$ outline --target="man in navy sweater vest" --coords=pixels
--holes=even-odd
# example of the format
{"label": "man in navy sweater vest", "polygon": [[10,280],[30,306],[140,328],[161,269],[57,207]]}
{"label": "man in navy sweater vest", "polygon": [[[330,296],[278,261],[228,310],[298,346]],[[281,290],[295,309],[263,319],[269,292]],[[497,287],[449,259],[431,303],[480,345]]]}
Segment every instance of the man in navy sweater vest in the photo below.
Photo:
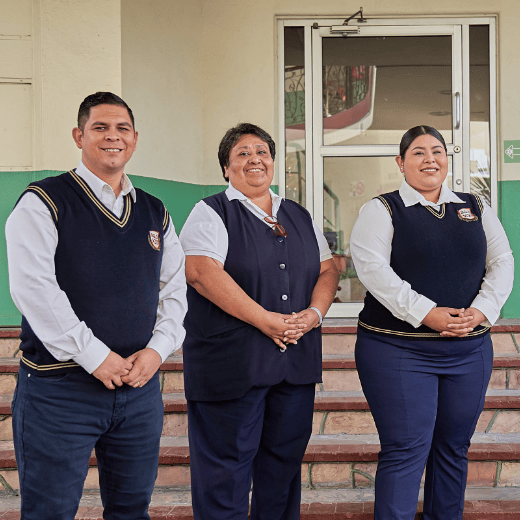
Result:
{"label": "man in navy sweater vest", "polygon": [[187,305],[183,253],[167,210],[158,199],[133,187],[124,170],[136,147],[137,139],[132,111],[122,99],[110,92],[98,92],[82,101],[73,138],[83,157],[77,169],[30,184],[20,197],[6,224],[10,287],[13,300],[22,314],[21,349],[23,353],[13,405],[13,432],[22,499],[21,520],[73,520],[77,512],[92,450],[96,453],[104,518],[115,520],[146,520],[158,467],[159,443],[162,429],[163,407],[157,370],[168,355],[181,346],[185,334],[182,324]]}

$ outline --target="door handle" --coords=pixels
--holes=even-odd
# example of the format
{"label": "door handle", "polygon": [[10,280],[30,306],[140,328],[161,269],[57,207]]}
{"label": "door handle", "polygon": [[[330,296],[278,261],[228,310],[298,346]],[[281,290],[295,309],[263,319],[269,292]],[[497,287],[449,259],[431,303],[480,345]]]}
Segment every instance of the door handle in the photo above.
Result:
{"label": "door handle", "polygon": [[459,92],[456,92],[454,96],[455,97],[454,102],[454,112],[455,118],[454,116],[455,122],[454,127],[456,131],[460,128],[461,120],[461,97]]}

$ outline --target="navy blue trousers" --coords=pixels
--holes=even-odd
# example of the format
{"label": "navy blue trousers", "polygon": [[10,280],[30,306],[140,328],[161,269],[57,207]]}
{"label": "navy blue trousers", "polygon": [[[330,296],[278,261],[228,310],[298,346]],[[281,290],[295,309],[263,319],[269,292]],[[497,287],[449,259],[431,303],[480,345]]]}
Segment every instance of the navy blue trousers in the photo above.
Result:
{"label": "navy blue trousers", "polygon": [[381,447],[375,485],[375,520],[412,520],[415,516],[422,474],[426,465],[424,496],[424,520],[462,520],[467,473],[467,452],[480,414],[484,406],[485,394],[491,374],[493,358],[492,344],[489,335],[463,341],[423,341],[403,340],[374,335],[359,329],[355,351],[356,363],[362,386],[379,433]]}
{"label": "navy blue trousers", "polygon": [[243,397],[231,400],[208,402],[188,400],[188,416],[192,501],[195,520],[244,520],[248,517],[249,493],[253,481],[251,520],[298,520],[300,516],[301,484],[301,464],[312,430],[312,424],[315,384],[291,385],[284,382],[272,387],[254,387]]}
{"label": "navy blue trousers", "polygon": [[143,388],[133,388],[127,385],[109,391],[100,381],[85,372],[46,377],[29,374],[22,365],[19,372],[17,386],[12,406],[14,442],[22,495],[21,520],[73,520],[77,511],[88,469],[89,458],[94,447],[98,463],[100,489],[104,510],[103,518],[107,520],[149,520],[148,507],[157,474],[159,447],[163,418],[163,406],[157,373]]}

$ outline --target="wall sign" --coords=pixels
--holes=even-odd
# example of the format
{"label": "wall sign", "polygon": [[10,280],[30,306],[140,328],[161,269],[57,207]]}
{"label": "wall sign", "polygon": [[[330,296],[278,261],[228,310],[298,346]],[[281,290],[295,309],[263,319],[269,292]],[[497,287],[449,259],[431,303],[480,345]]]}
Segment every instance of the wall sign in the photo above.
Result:
{"label": "wall sign", "polygon": [[516,163],[520,162],[520,140],[515,140],[513,141],[504,141],[504,163]]}

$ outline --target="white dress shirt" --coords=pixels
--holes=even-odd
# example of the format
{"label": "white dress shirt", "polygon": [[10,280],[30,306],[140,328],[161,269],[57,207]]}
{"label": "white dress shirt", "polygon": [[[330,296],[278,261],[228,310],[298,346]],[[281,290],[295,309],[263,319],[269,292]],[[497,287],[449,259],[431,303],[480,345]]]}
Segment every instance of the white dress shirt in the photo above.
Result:
{"label": "white dress shirt", "polygon": [[[363,206],[352,231],[350,246],[357,274],[360,280],[370,293],[396,317],[418,327],[429,311],[436,306],[435,302],[414,291],[409,283],[399,277],[390,266],[391,247],[393,235],[393,226],[391,217],[388,211],[379,199],[372,199]],[[499,317],[500,311],[512,289],[514,273],[514,261],[507,237],[498,218],[487,204],[483,201],[482,223],[487,242],[486,271],[479,293],[470,306],[481,311],[487,319],[484,325],[493,325]],[[439,211],[441,204],[458,204],[468,202],[460,198],[445,185],[442,186],[440,196],[437,204],[427,200],[404,180],[398,192],[407,208],[418,203],[424,206],[431,206]]]}
{"label": "white dress shirt", "polygon": [[[55,274],[54,256],[58,242],[58,232],[48,209],[35,193],[27,193],[22,198],[7,220],[6,229],[10,290],[14,303],[28,321],[36,335],[53,356],[60,361],[73,360],[90,373],[97,369],[110,353],[110,348],[97,338],[84,322],[80,321],[74,312],[66,295],[58,285]],[[183,251],[170,218],[169,228],[164,236],[163,255],[160,273],[160,283],[159,302],[153,335],[147,346],[158,352],[163,362],[172,351],[181,347],[185,334],[182,324],[187,307]],[[111,187],[80,163],[76,172],[89,186],[98,199],[114,214],[120,218],[124,205],[124,196],[130,193],[135,204],[139,203],[130,179],[124,174],[121,182],[122,192],[116,197]]]}
{"label": "white dress shirt", "polygon": [[[179,236],[184,251],[187,256],[206,256],[214,259],[224,264],[227,256],[228,246],[228,232],[220,216],[209,206],[203,201],[199,201],[194,207],[184,225]],[[272,227],[264,219],[268,214],[250,200],[238,190],[232,186],[231,181],[225,192],[228,200],[238,200],[254,215],[268,226]],[[313,220],[313,226],[319,248],[320,262],[330,259],[332,255],[324,236]],[[272,216],[276,217],[283,198],[269,189],[272,201]]]}

